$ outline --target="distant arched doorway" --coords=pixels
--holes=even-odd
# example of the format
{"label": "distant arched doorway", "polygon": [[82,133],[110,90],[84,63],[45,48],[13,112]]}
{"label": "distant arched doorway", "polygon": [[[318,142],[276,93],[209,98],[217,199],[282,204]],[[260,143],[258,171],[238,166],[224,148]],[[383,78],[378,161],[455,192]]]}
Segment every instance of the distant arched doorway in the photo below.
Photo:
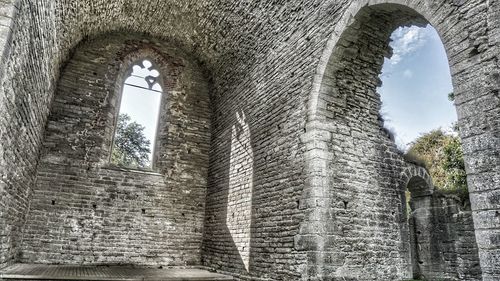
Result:
{"label": "distant arched doorway", "polygon": [[402,233],[408,233],[407,242],[403,234],[403,241],[405,241],[411,266],[411,277],[415,279],[424,278],[428,277],[431,258],[432,230],[433,216],[432,207],[432,185],[431,180],[426,171],[422,168],[417,168],[418,173],[412,175],[404,187],[402,197],[407,204],[402,204],[403,209],[401,213],[406,214],[406,220],[403,221],[402,229],[408,229]]}

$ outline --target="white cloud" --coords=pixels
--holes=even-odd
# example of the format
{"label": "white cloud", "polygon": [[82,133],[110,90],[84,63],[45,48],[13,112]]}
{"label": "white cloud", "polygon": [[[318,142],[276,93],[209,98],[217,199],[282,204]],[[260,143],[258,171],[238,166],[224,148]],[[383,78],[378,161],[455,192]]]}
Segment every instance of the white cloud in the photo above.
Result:
{"label": "white cloud", "polygon": [[413,73],[410,69],[406,69],[403,73],[403,76],[406,78],[411,78],[413,77]]}
{"label": "white cloud", "polygon": [[407,56],[413,53],[423,46],[427,42],[426,30],[427,29],[415,26],[409,27],[400,27],[393,33],[391,37],[392,41],[390,44],[393,49],[393,55],[390,60],[391,64],[395,65],[399,63]]}

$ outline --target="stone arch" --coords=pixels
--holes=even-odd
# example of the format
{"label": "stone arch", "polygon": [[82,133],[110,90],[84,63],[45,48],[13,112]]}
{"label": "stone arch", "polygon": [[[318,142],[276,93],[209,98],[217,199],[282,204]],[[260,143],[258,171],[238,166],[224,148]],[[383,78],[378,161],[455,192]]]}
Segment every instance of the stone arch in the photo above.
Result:
{"label": "stone arch", "polygon": [[[438,21],[439,17],[439,13],[433,13],[432,3],[421,0],[363,0],[353,2],[346,10],[334,29],[332,34],[328,40],[320,58],[316,71],[311,92],[309,96],[308,110],[307,113],[309,123],[317,119],[317,110],[320,106],[318,102],[322,85],[326,70],[333,52],[341,38],[342,34],[353,22],[355,18],[362,9],[365,9],[375,5],[385,4],[390,5],[400,5],[401,8],[411,9],[417,14],[421,15],[422,18],[429,23],[437,30],[440,35],[445,32],[445,28],[441,26]],[[448,51],[446,43],[444,48]],[[439,8],[436,4],[434,9]]]}
{"label": "stone arch", "polygon": [[[425,168],[416,165],[412,165],[405,168],[401,173],[401,183],[398,190],[403,191],[410,186],[412,192],[427,192],[432,195],[433,191],[433,185],[432,180],[428,172]],[[425,187],[427,188],[425,190],[417,187]]]}
{"label": "stone arch", "polygon": [[[419,166],[411,165],[405,169],[401,174],[400,179],[401,184],[399,185],[398,189],[401,195],[402,202],[404,202],[405,192],[408,191],[411,193],[411,197],[414,198],[430,196],[434,195],[434,186],[431,178],[428,172],[425,168]],[[401,213],[406,215],[406,205],[402,204],[401,207]],[[401,219],[401,222],[404,222],[404,219]],[[404,216],[401,217],[404,218]]]}
{"label": "stone arch", "polygon": [[[409,262],[409,268],[412,274],[411,277],[416,279],[433,277],[429,272],[431,258],[431,239],[430,226],[433,220],[432,203],[432,195],[434,191],[431,177],[424,168],[412,165],[408,167],[401,174],[401,184],[399,189],[401,193],[401,215],[400,224],[403,251],[407,253],[407,258]],[[406,190],[410,192],[410,198],[407,198]],[[412,210],[407,210],[409,204]]]}
{"label": "stone arch", "polygon": [[[470,21],[474,20],[484,37],[489,23],[477,13],[462,14],[460,4],[435,3],[423,0],[393,1],[367,1],[354,2],[347,8],[325,47],[317,68],[308,102],[306,132],[302,139],[310,148],[306,153],[307,184],[303,196],[311,201],[324,202],[311,208],[318,211],[308,218],[296,241],[296,245],[301,245],[302,237],[306,236],[314,240],[319,250],[315,251],[316,259],[321,261],[314,266],[314,270],[320,274],[332,274],[325,270],[325,262],[329,263],[328,237],[333,235],[331,230],[318,228],[312,231],[309,227],[331,219],[328,213],[328,202],[339,194],[332,193],[332,186],[349,190],[342,177],[347,177],[348,171],[344,163],[349,163],[348,157],[341,157],[356,151],[356,146],[365,148],[362,154],[371,153],[370,159],[379,157],[393,159],[397,153],[390,143],[376,137],[364,142],[356,142],[359,138],[376,135],[389,137],[382,128],[383,121],[377,116],[380,105],[380,100],[375,91],[384,56],[391,56],[387,40],[394,29],[402,25],[411,24],[432,24],[438,32],[447,52],[457,99],[456,104],[469,174],[492,173],[492,167],[498,167],[498,163],[492,159],[494,153],[484,151],[493,148],[498,150],[498,143],[491,145],[479,145],[481,136],[475,135],[473,126],[484,120],[492,125],[477,133],[492,138],[496,129],[494,114],[489,111],[499,102],[494,96],[499,87],[495,83],[495,72],[491,73],[488,69],[494,68],[495,58],[483,62],[479,58],[489,51],[494,50],[493,46],[478,41],[477,36],[471,28],[463,24],[463,17]],[[387,17],[385,27],[378,26],[382,35],[372,37],[380,45],[375,58],[366,56],[357,63],[358,70],[348,70],[343,78],[338,76],[338,70],[353,62],[345,57],[353,57],[357,59],[366,52],[366,48],[372,48],[374,43],[354,46],[365,49],[349,49],[353,44],[348,41],[365,40],[371,35],[363,34],[360,30],[373,34],[374,29],[367,28],[367,23],[375,23],[381,15]],[[479,243],[482,267],[487,267],[486,276],[498,276],[489,260],[497,260],[498,254],[487,242],[481,242],[481,235],[489,237],[498,231],[495,226],[482,224],[489,230],[479,230],[476,223],[476,235]],[[469,188],[472,193],[481,193],[481,181],[474,181],[469,178]],[[498,206],[489,205],[482,201],[480,209],[472,203],[475,219],[486,207],[496,209]],[[467,68],[471,67],[489,77],[482,81],[476,78]],[[480,109],[483,99],[491,101],[491,106]],[[346,85],[359,82],[364,85],[349,89]],[[396,163],[392,177],[397,178],[399,173]],[[484,180],[489,189],[495,189],[494,184]],[[355,143],[349,147],[342,147],[342,142]],[[335,137],[344,134],[350,140],[342,141],[346,137]],[[363,66],[364,63],[373,64],[372,68]],[[409,274],[400,268],[401,276]],[[350,174],[359,174],[363,171],[359,169]],[[358,99],[352,98],[354,93],[360,94]],[[367,122],[374,124],[371,128],[366,127]],[[473,117],[471,111],[481,115]],[[493,177],[498,175],[493,171]]]}

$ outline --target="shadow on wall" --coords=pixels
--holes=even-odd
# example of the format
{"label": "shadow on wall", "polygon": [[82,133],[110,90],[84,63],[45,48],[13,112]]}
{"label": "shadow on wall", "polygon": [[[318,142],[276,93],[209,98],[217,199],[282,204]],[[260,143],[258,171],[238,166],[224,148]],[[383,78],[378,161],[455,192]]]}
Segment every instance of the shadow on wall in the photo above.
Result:
{"label": "shadow on wall", "polygon": [[[299,275],[296,263],[292,258],[293,236],[298,227],[291,227],[292,222],[298,224],[293,216],[296,205],[288,211],[283,211],[284,198],[289,198],[279,187],[285,181],[278,178],[282,175],[279,168],[273,170],[273,175],[268,172],[270,155],[276,151],[266,149],[269,144],[265,139],[269,134],[269,127],[259,125],[259,130],[254,129],[254,124],[247,111],[238,110],[230,112],[229,123],[221,127],[220,122],[214,122],[214,130],[218,132],[213,140],[217,147],[212,150],[208,188],[203,257],[203,264],[234,276],[265,279],[280,274],[286,274],[291,278]],[[224,116],[220,112],[217,116]]]}

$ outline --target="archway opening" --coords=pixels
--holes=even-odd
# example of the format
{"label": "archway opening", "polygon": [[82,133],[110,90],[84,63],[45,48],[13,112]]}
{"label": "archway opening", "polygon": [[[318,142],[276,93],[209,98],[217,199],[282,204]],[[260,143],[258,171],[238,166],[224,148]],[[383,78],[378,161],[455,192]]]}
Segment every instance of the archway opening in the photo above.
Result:
{"label": "archway opening", "polygon": [[432,233],[431,232],[433,220],[432,213],[432,192],[428,182],[420,176],[413,176],[406,185],[406,216],[408,228],[408,232],[409,254],[411,262],[411,278],[416,279],[426,278],[431,258]]}
{"label": "archway opening", "polygon": [[[390,44],[391,34],[399,28],[407,26],[425,27],[430,23],[421,15],[411,8],[396,4],[379,4],[363,7],[350,22],[348,27],[340,35],[322,75],[314,120],[320,120],[328,125],[320,129],[329,131],[331,138],[327,144],[329,180],[329,196],[338,202],[349,201],[349,208],[339,208],[332,217],[339,227],[328,232],[329,239],[336,241],[333,245],[325,244],[325,256],[338,256],[338,249],[348,249],[349,254],[342,257],[342,264],[333,264],[335,277],[365,280],[363,276],[369,276],[373,279],[405,279],[424,275],[433,278],[447,277],[447,266],[438,255],[439,249],[435,247],[431,249],[431,230],[434,224],[434,218],[430,211],[440,199],[427,194],[419,196],[417,187],[408,188],[411,194],[412,204],[418,205],[415,198],[425,198],[423,207],[415,206],[412,211],[421,222],[428,221],[426,230],[414,235],[414,239],[420,239],[419,248],[428,248],[411,260],[408,244],[404,237],[410,237],[407,215],[401,206],[406,204],[404,197],[400,195],[398,178],[407,167],[417,167],[412,163],[408,163],[396,145],[394,135],[384,127],[384,119],[381,113],[382,101],[377,89],[382,83],[380,76],[385,59],[394,54]],[[450,214],[440,210],[439,218],[445,218]],[[410,186],[418,185],[418,182],[410,182]],[[432,184],[426,183],[428,191]],[[393,238],[400,234],[401,240]],[[457,259],[455,255],[449,259]],[[401,227],[400,221],[406,226]],[[393,211],[396,205],[398,211]]]}
{"label": "archway opening", "polygon": [[383,84],[377,90],[381,97],[382,105],[381,114],[384,119],[384,126],[394,133],[397,146],[403,151],[407,151],[412,142],[421,136],[434,130],[439,130],[447,134],[456,135],[455,126],[457,119],[456,110],[451,99],[453,99],[453,88],[447,55],[440,37],[432,25],[429,24],[423,27],[414,25],[398,27],[390,36],[391,41],[392,57],[385,58],[380,78]]}
{"label": "archway opening", "polygon": [[423,166],[428,170],[433,180],[434,186],[443,193],[459,196],[464,204],[469,204],[466,174],[461,143],[458,131],[456,110],[453,104],[454,94],[449,65],[447,55],[440,37],[435,29],[430,24],[424,27],[414,26],[416,25],[399,27],[392,33],[390,45],[392,52],[392,56],[385,59],[380,77],[382,84],[377,90],[381,97],[382,105],[381,114],[385,127],[393,136],[397,146],[408,162]]}

